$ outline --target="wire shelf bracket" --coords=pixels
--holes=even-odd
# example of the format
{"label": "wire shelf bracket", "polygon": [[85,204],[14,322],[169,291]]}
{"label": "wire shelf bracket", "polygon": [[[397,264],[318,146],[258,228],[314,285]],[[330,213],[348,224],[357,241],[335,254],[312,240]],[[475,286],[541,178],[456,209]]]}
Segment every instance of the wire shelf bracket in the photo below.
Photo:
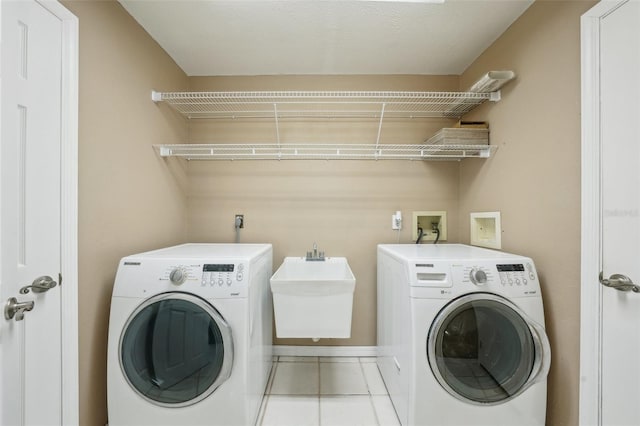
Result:
{"label": "wire shelf bracket", "polygon": [[483,93],[471,92],[410,92],[376,91],[371,92],[355,91],[291,91],[229,92],[162,92],[152,91],[151,97],[154,102],[165,102],[188,119],[197,119],[202,118],[215,119],[264,118],[294,119],[307,118],[368,118],[372,119],[393,118],[459,118],[486,101],[499,101],[500,91]]}
{"label": "wire shelf bracket", "polygon": [[161,157],[176,157],[192,160],[305,160],[313,159],[322,160],[439,160],[459,161],[465,158],[489,158],[497,150],[497,146],[489,145],[424,145],[402,144],[266,144],[187,144],[153,145],[155,149]]}
{"label": "wire shelf bracket", "polygon": [[[275,131],[275,143],[251,144],[191,144],[153,145],[161,157],[178,157],[190,160],[339,159],[365,159],[454,160],[458,161],[464,158],[489,158],[498,147],[487,145],[458,145],[440,144],[436,145],[392,144],[381,143],[383,120],[390,119],[438,118],[459,118],[486,101],[496,102],[500,100],[500,90],[492,92],[406,92],[384,91],[267,91],[245,92],[162,92],[152,91],[151,97],[154,102],[164,102],[188,119],[219,119],[223,120],[250,119],[274,119]],[[377,121],[378,126],[375,144],[347,144],[281,143],[281,123],[287,120],[328,118],[367,119]]]}

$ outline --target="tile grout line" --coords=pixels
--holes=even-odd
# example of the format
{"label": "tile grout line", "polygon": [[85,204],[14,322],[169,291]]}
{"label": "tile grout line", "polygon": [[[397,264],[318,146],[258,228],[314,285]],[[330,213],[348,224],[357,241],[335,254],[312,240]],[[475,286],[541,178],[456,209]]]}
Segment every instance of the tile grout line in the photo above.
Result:
{"label": "tile grout line", "polygon": [[265,418],[267,408],[270,398],[271,391],[277,370],[279,362],[279,357],[277,357],[275,362],[273,363],[271,372],[270,373],[265,391],[265,395],[263,396],[263,400],[261,406],[261,410],[259,416],[260,416],[255,425],[262,425],[264,422],[264,416]]}
{"label": "tile grout line", "polygon": [[368,397],[371,408],[373,412],[376,423],[377,426],[380,426],[380,420],[377,413],[373,399],[372,390],[371,391],[369,380],[367,380],[367,376],[364,370],[364,367],[362,362],[360,358],[359,357],[358,361],[363,378],[367,387],[367,389]]}
{"label": "tile grout line", "polygon": [[387,384],[382,376],[382,373],[379,368],[376,362],[376,370],[380,376],[386,392],[386,394],[389,398],[389,399],[391,398]]}
{"label": "tile grout line", "polygon": [[396,408],[391,398],[387,384],[382,377],[382,374],[378,366],[377,361],[375,365],[378,373],[379,374],[385,389],[386,393],[386,397],[388,398],[389,402],[391,405],[392,410],[398,425],[400,426],[401,424]]}
{"label": "tile grout line", "polygon": [[268,381],[267,388],[267,392],[270,396],[272,389],[273,385],[279,364],[279,358],[281,357],[278,357],[272,367],[272,370]]}
{"label": "tile grout line", "polygon": [[[271,398],[277,372],[281,366],[279,365],[282,361],[287,363],[290,361],[297,362],[294,360],[282,360],[279,355],[274,363],[272,371],[267,386],[267,393],[263,401],[261,413],[255,426],[265,426],[265,421],[267,408],[272,404]],[[360,373],[365,384],[370,408],[373,412],[373,421],[376,426],[381,426],[381,418],[376,409],[376,404],[372,390],[372,384],[368,378],[365,369],[366,366],[361,357],[357,357],[356,360]],[[317,376],[318,384],[315,392],[308,396],[316,396],[316,401],[318,412],[317,416],[318,426],[322,426],[323,417],[321,409],[322,407],[322,378],[321,371],[322,363],[320,357],[317,357],[315,361],[317,368]],[[346,393],[327,394],[330,398],[332,395],[340,397],[351,395]],[[390,398],[386,387],[386,383],[383,382],[387,394],[387,398]],[[374,363],[376,372],[380,374],[376,363]],[[291,398],[294,394],[282,395]],[[359,395],[357,393],[352,395]]]}

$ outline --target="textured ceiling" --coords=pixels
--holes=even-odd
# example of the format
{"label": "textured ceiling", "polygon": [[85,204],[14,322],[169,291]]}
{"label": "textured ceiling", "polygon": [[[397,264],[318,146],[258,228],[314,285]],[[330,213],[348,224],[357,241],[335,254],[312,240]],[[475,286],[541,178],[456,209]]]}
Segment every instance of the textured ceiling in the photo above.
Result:
{"label": "textured ceiling", "polygon": [[309,74],[407,74],[440,75],[460,74],[532,4],[534,0],[447,0],[442,4],[388,1],[338,0],[239,0],[231,1],[209,0],[119,0],[124,7],[167,52],[189,76]]}

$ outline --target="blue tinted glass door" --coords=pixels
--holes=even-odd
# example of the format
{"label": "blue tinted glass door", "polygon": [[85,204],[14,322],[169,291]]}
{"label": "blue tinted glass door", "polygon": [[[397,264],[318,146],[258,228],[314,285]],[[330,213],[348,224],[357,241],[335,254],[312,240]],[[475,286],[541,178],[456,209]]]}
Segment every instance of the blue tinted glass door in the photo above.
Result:
{"label": "blue tinted glass door", "polygon": [[498,300],[487,299],[480,293],[459,300],[442,310],[434,322],[428,341],[429,361],[433,372],[440,384],[450,393],[460,399],[479,404],[493,404],[505,401],[522,391],[532,375],[537,354],[534,339],[527,323],[523,317],[508,305]]}
{"label": "blue tinted glass door", "polygon": [[149,299],[135,311],[125,326],[120,343],[120,355],[122,370],[131,386],[141,395],[159,405],[178,406],[190,405],[206,397],[229,377],[231,368],[233,346],[229,327],[216,310],[203,300],[191,295],[180,293],[168,293]]}

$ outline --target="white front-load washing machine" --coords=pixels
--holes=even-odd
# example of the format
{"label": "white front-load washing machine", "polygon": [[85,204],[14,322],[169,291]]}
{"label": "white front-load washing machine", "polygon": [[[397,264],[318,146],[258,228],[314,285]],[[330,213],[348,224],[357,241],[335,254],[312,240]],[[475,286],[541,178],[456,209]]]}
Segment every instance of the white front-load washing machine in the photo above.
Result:
{"label": "white front-load washing machine", "polygon": [[114,285],[110,313],[107,366],[108,413],[110,426],[129,425],[250,425],[255,423],[272,364],[272,310],[269,280],[272,270],[272,248],[270,244],[186,244],[125,257],[120,261]]}
{"label": "white front-load washing machine", "polygon": [[402,425],[469,425],[511,426],[516,425],[544,425],[546,414],[546,379],[550,364],[551,353],[544,327],[544,314],[540,286],[534,263],[530,258],[458,244],[428,245],[378,245],[378,366]]}

